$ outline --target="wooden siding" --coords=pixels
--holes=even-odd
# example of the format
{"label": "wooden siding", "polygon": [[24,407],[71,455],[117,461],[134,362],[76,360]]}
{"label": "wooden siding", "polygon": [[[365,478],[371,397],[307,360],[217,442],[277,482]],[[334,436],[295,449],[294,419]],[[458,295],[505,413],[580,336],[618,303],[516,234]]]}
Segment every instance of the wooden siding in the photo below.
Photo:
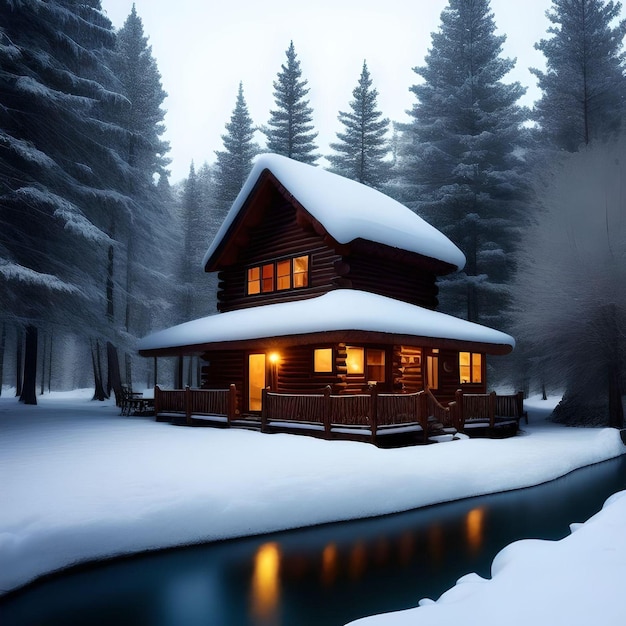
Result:
{"label": "wooden siding", "polygon": [[423,349],[411,346],[394,346],[394,388],[400,391],[414,393],[424,388],[424,367],[423,362],[424,358]]}

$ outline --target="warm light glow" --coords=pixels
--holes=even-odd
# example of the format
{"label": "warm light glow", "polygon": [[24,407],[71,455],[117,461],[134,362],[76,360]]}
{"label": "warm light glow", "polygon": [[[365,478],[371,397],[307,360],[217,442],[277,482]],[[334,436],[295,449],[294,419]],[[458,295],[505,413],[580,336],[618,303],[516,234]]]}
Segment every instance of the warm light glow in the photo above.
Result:
{"label": "warm light glow", "polygon": [[484,527],[484,510],[481,508],[477,508],[468,512],[466,519],[466,523],[467,541],[471,551],[475,553],[480,549],[483,541]]}
{"label": "warm light glow", "polygon": [[319,348],[314,350],[314,373],[329,373],[333,371],[333,352],[332,348]]}
{"label": "warm light glow", "polygon": [[278,543],[266,543],[259,548],[255,556],[252,580],[252,608],[254,615],[265,620],[275,615],[280,595],[280,561],[281,557]]}
{"label": "warm light glow", "polygon": [[269,354],[269,360],[271,364],[278,364],[280,361],[280,354],[276,352],[273,352]]}
{"label": "warm light glow", "polygon": [[367,556],[365,547],[362,542],[358,542],[354,547],[350,555],[350,559],[349,566],[351,578],[355,580],[361,578],[366,568]]}
{"label": "warm light glow", "polygon": [[333,584],[337,576],[338,570],[338,551],[335,543],[326,544],[322,554],[322,581],[324,585],[329,586]]}
{"label": "warm light glow", "polygon": [[482,356],[480,353],[460,352],[459,355],[459,375],[461,383],[482,383]]}
{"label": "warm light glow", "polygon": [[347,370],[348,374],[364,374],[364,349],[357,347],[347,347],[346,350],[347,354],[346,361]]}

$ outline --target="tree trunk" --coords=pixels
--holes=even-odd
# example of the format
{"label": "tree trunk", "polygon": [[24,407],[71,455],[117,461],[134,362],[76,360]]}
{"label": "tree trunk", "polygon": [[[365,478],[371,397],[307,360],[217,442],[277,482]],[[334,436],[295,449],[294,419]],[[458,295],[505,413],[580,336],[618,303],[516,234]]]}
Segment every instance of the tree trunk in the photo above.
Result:
{"label": "tree trunk", "polygon": [[2,327],[0,333],[0,397],[2,394],[2,389],[4,369],[4,357],[6,342],[6,327],[5,323],[2,323]]}
{"label": "tree trunk", "polygon": [[93,400],[97,400],[102,401],[108,398],[104,388],[102,376],[102,369],[100,360],[100,350],[99,341],[95,340],[95,346],[92,342],[91,349],[92,362],[94,377],[94,393]]}
{"label": "tree trunk", "polygon": [[20,401],[26,404],[33,405],[37,405],[36,390],[37,356],[38,350],[38,329],[33,325],[26,326],[24,361],[24,377]]}
{"label": "tree trunk", "polygon": [[609,422],[609,426],[620,429],[624,427],[624,415],[620,382],[620,371],[618,367],[610,367],[608,374],[608,400]]}
{"label": "tree trunk", "polygon": [[51,389],[52,368],[53,360],[52,353],[53,355],[53,333],[51,330],[50,335],[49,349],[48,370],[48,379],[47,383],[48,389],[48,393],[50,393]]}
{"label": "tree trunk", "polygon": [[47,344],[46,336],[47,335],[43,334],[42,341],[42,353],[41,366],[40,389],[40,395],[44,395],[47,358],[46,350]]}
{"label": "tree trunk", "polygon": [[16,363],[15,361],[16,368],[16,397],[20,397],[22,393],[23,360],[22,339],[22,332],[21,328],[16,328]]}
{"label": "tree trunk", "polygon": [[116,405],[119,406],[122,398],[122,387],[118,352],[116,347],[111,342],[107,342],[107,371],[108,375],[107,386],[107,392],[110,397],[111,389],[115,393]]}

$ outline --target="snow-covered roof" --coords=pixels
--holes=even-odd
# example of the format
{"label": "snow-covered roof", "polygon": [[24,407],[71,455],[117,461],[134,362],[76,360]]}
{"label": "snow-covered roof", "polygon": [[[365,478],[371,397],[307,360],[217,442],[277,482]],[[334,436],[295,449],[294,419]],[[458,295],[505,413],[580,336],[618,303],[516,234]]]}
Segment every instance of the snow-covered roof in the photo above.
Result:
{"label": "snow-covered roof", "polygon": [[443,261],[459,269],[465,266],[465,257],[459,248],[440,232],[399,202],[372,188],[317,167],[309,165],[275,154],[261,154],[256,160],[253,168],[203,259],[203,268],[218,249],[232,224],[263,172],[269,170],[306,211],[314,217],[339,244],[347,244],[357,239],[368,240]]}
{"label": "snow-covered roof", "polygon": [[337,331],[364,331],[503,346],[506,353],[515,346],[515,341],[511,336],[502,332],[441,313],[372,293],[349,289],[338,289],[312,299],[272,304],[218,314],[187,322],[152,334],[140,340],[139,351],[148,351],[221,342],[239,341]]}

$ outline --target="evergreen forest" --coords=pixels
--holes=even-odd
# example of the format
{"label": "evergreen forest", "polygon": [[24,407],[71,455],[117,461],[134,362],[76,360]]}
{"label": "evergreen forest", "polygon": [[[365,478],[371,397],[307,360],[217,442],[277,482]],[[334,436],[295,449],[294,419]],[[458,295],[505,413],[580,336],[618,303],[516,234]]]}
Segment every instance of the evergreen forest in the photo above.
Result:
{"label": "evergreen forest", "polygon": [[[621,2],[610,0],[552,0],[547,16],[551,25],[535,47],[545,57],[545,70],[532,70],[541,94],[531,107],[520,105],[527,87],[506,77],[516,63],[503,55],[504,36],[497,34],[497,19],[488,0],[448,0],[421,65],[414,66],[413,103],[404,120],[390,120],[379,107],[376,80],[364,58],[361,75],[344,77],[353,86],[352,97],[337,114],[336,137],[324,155],[319,147],[306,71],[316,60],[299,58],[295,41],[285,41],[285,58],[267,89],[275,99],[267,120],[251,119],[242,82],[232,96],[232,116],[224,121],[222,145],[208,146],[205,163],[190,163],[186,179],[170,184],[164,101],[167,96],[141,17],[133,7],[122,27],[115,30],[98,0],[0,0],[0,393],[12,393],[31,405],[46,391],[93,386],[95,400],[119,394],[122,385],[139,388],[154,385],[153,364],[136,355],[136,340],[154,330],[215,312],[216,278],[201,272],[201,259],[250,171],[256,154],[270,151],[335,172],[393,196],[447,235],[468,258],[463,271],[439,281],[441,311],[507,331],[518,339],[514,354],[491,364],[490,381],[532,393],[565,392],[556,417],[567,423],[608,423],[623,428],[626,387],[626,185],[626,80],[623,44],[626,28]],[[199,363],[191,359],[184,364],[187,385],[199,383]]]}

